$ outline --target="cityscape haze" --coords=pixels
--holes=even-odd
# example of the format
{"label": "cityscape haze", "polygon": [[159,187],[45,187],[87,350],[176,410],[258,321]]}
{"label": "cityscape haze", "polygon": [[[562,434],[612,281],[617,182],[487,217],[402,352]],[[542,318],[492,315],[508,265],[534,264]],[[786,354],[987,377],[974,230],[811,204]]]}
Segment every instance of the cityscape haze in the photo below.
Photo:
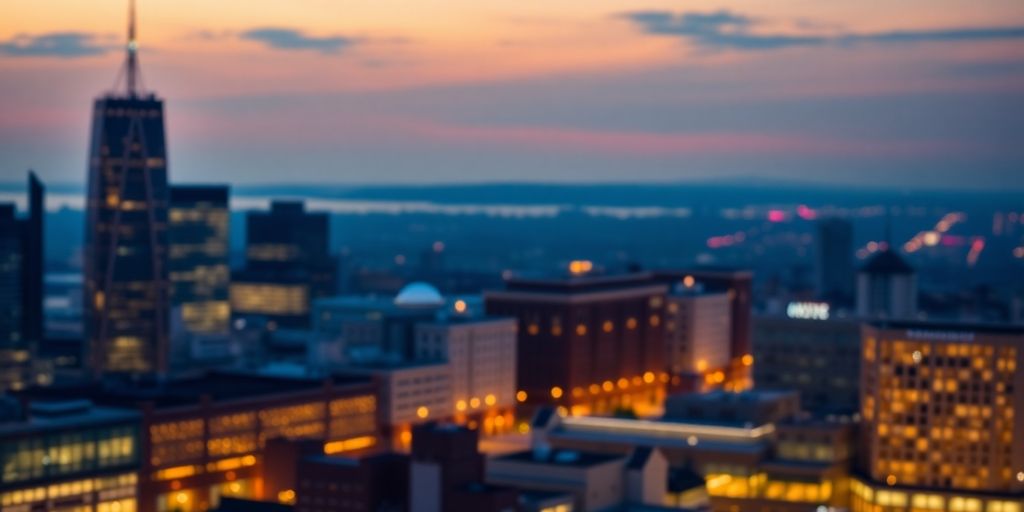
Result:
{"label": "cityscape haze", "polygon": [[884,6],[860,2],[677,2],[609,0],[528,5],[514,2],[282,3],[53,0],[46,6],[14,0],[0,19],[0,433],[0,512],[334,512],[644,512],[1023,512],[1024,504],[1024,132],[1024,9],[1012,0],[915,0]]}

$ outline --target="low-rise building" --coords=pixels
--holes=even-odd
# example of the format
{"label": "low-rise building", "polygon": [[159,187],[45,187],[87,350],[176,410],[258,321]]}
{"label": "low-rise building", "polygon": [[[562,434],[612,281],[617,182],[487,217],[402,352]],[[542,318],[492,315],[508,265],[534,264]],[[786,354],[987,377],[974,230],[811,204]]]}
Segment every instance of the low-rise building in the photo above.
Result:
{"label": "low-rise building", "polygon": [[140,414],[134,410],[97,406],[87,400],[63,400],[28,402],[25,409],[9,401],[4,404],[5,410],[0,418],[0,467],[2,471],[0,482],[0,510],[55,510],[124,511],[135,510],[137,503],[138,468],[142,451],[140,444]]}

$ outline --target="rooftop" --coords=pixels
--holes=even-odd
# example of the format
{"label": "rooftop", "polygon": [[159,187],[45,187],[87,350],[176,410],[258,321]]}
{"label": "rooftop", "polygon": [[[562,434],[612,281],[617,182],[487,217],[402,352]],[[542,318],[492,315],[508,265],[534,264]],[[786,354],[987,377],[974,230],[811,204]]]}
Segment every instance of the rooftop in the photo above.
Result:
{"label": "rooftop", "polygon": [[141,413],[128,409],[97,406],[86,400],[70,400],[66,399],[56,400],[44,400],[34,401],[29,404],[28,413],[17,417],[0,419],[0,437],[12,437],[25,434],[86,429],[92,427],[123,423],[136,423]]}
{"label": "rooftop", "polygon": [[912,274],[916,271],[908,263],[893,250],[882,250],[875,253],[863,266],[861,270],[863,272],[873,274]]}
{"label": "rooftop", "polygon": [[498,457],[492,460],[502,461],[519,462],[536,464],[555,465],[570,467],[587,467],[600,465],[615,461],[619,461],[625,458],[621,455],[614,455],[599,453],[557,449],[524,451]]}
{"label": "rooftop", "polygon": [[259,372],[225,371],[212,371],[201,374],[163,381],[148,380],[108,379],[101,383],[72,383],[43,388],[32,388],[19,393],[32,399],[44,400],[48,398],[85,398],[101,404],[134,407],[141,403],[152,403],[156,408],[196,405],[206,396],[214,402],[229,402],[262,396],[315,391],[323,388],[326,379],[336,386],[365,385],[372,381],[369,377],[350,375],[341,375],[324,378],[300,377],[285,375],[271,375]]}
{"label": "rooftop", "polygon": [[917,320],[876,320],[869,323],[875,328],[914,331],[920,332],[921,337],[927,337],[929,332],[936,333],[936,339],[946,338],[940,334],[953,332],[962,333],[1012,335],[1024,335],[1024,325],[976,323],[966,322]]}

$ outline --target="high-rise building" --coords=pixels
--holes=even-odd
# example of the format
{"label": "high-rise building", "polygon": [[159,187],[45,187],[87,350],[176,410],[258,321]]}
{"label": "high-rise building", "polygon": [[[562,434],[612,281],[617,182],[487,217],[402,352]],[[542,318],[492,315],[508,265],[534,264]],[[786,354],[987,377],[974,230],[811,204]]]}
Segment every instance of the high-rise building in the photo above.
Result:
{"label": "high-rise building", "polygon": [[229,190],[227,186],[172,186],[170,190],[169,235],[169,275],[172,287],[171,302],[179,314],[185,331],[194,334],[227,334],[230,325],[229,284],[230,275],[228,259],[229,247],[229,217],[228,202]]}
{"label": "high-rise building", "polygon": [[168,204],[167,159],[162,100],[152,93],[141,90],[133,5],[131,12],[124,75],[125,89],[99,97],[94,104],[88,171],[87,212],[84,260],[85,329],[94,373],[164,373],[168,366],[169,316],[167,254],[167,216]]}
{"label": "high-rise building", "polygon": [[880,321],[864,326],[861,405],[862,426],[859,449],[864,477],[852,485],[854,510],[878,510],[877,505],[890,505],[883,510],[933,510],[1020,511],[1024,498],[1024,417],[1019,413],[1024,407],[1024,328],[1019,327],[903,321]]}
{"label": "high-rise building", "polygon": [[650,274],[598,275],[576,275],[560,278],[535,279],[512,277],[506,280],[506,290],[485,292],[485,308],[488,315],[514,317],[518,319],[517,357],[519,398],[530,405],[553,403],[572,408],[575,413],[610,412],[623,407],[641,410],[659,403],[668,379],[663,324],[667,285],[652,282]]}
{"label": "high-rise building", "polygon": [[241,315],[257,315],[266,317],[277,324],[289,327],[306,327],[309,323],[311,299],[332,295],[336,288],[336,263],[329,253],[329,217],[327,213],[307,213],[301,201],[273,201],[268,212],[256,211],[248,213],[246,235],[246,266],[244,271],[233,276],[230,295],[233,314]]}
{"label": "high-rise building", "polygon": [[863,318],[912,319],[917,313],[917,279],[915,270],[890,247],[876,252],[861,269],[857,277],[857,314]]}
{"label": "high-rise building", "polygon": [[14,204],[0,204],[0,390],[21,388],[32,378],[32,357],[42,337],[43,331],[42,299],[43,293],[43,210],[44,188],[33,172],[29,172],[29,188],[28,215],[22,219],[17,218]]}
{"label": "high-rise building", "polygon": [[816,289],[820,299],[843,305],[852,303],[855,277],[853,238],[853,226],[849,221],[833,217],[820,220],[817,224],[816,255]]}

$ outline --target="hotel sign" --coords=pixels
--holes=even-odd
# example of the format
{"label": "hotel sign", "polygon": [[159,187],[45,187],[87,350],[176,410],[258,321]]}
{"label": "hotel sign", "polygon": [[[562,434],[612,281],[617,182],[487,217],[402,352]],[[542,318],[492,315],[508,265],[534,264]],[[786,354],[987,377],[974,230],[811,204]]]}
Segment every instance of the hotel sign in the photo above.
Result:
{"label": "hotel sign", "polygon": [[786,313],[789,318],[796,319],[821,320],[828,320],[830,315],[830,308],[828,303],[818,302],[790,302],[787,307]]}

